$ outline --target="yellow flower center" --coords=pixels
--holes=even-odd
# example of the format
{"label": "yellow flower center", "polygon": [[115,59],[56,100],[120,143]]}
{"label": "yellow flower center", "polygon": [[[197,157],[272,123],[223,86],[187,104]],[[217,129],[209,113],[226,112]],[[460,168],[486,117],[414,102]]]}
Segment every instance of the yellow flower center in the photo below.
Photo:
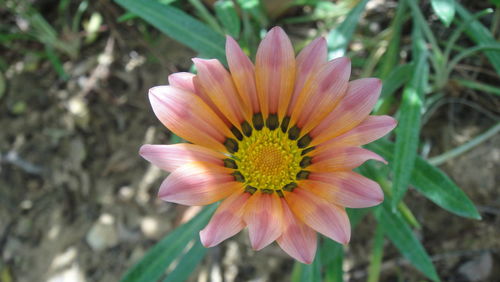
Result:
{"label": "yellow flower center", "polygon": [[283,189],[284,186],[295,181],[297,173],[301,171],[300,162],[302,158],[301,153],[302,150],[297,146],[297,142],[288,139],[287,135],[280,130],[271,130],[266,127],[259,131],[254,131],[250,137],[246,138],[239,142],[239,148],[238,152],[234,153],[234,158],[238,167],[238,171],[242,174],[246,185],[263,191],[270,190],[269,192]]}

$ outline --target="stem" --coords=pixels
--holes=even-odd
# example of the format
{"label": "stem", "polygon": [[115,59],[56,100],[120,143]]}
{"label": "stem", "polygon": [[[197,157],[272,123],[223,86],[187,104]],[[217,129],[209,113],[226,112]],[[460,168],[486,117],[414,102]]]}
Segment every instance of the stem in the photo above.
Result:
{"label": "stem", "polygon": [[379,278],[381,270],[381,264],[383,256],[384,231],[383,227],[378,223],[377,226],[373,246],[372,253],[368,270],[368,275],[367,282],[375,282],[379,281]]}
{"label": "stem", "polygon": [[499,132],[500,132],[500,122],[485,132],[474,138],[464,144],[457,147],[436,157],[428,159],[428,162],[436,166],[441,164],[460,155],[473,148],[481,143],[485,141]]}

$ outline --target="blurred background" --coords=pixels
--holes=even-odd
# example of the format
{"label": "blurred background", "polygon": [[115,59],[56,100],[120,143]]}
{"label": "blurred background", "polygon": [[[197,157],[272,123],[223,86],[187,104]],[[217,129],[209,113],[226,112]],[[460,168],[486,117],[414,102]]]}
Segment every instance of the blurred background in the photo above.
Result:
{"label": "blurred background", "polygon": [[[498,44],[500,20],[499,1],[435,1],[421,0],[416,4],[387,0],[358,1],[354,0],[322,1],[294,0],[252,1],[147,0],[135,1],[18,0],[0,0],[0,281],[117,281],[159,240],[198,210],[163,202],[155,197],[159,184],[167,174],[152,166],[138,156],[138,148],[145,143],[165,144],[180,141],[157,121],[148,103],[147,92],[150,87],[166,83],[170,73],[191,70],[191,58],[200,55],[196,46],[187,46],[160,31],[152,18],[144,17],[144,3],[152,3],[182,11],[220,34],[231,33],[251,55],[266,30],[275,25],[281,25],[291,38],[297,51],[317,36],[327,36],[331,56],[347,54],[353,61],[352,79],[370,76],[392,78],[392,87],[376,111],[395,114],[399,106],[405,84],[414,71],[401,67],[415,61],[414,25],[421,20],[431,70],[421,75],[426,77],[425,92],[428,97],[422,110],[419,155],[430,160],[447,174],[475,204],[483,220],[459,217],[442,209],[411,188],[404,199],[417,222],[412,232],[425,248],[442,281],[500,281],[500,147],[499,123],[500,105],[500,64]],[[274,244],[259,252],[251,251],[245,231],[208,251],[198,266],[188,273],[189,281],[290,281],[295,262]],[[375,218],[369,215],[362,218],[353,233],[351,243],[343,249],[341,264],[344,281],[367,281],[375,246],[382,246],[379,269],[380,281],[421,281],[429,278],[414,268],[387,238],[374,246]],[[452,54],[443,72],[433,43]],[[442,2],[455,4],[452,16],[438,11]],[[452,64],[454,56],[481,45],[491,46],[468,53]]]}

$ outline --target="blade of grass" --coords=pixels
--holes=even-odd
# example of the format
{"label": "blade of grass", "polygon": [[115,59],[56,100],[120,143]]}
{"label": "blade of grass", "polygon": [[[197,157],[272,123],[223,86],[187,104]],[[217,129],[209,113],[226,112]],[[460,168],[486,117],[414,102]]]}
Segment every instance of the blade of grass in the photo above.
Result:
{"label": "blade of grass", "polygon": [[408,184],[417,154],[419,139],[421,117],[421,113],[423,105],[425,84],[427,83],[425,73],[428,73],[427,56],[427,51],[419,27],[415,25],[412,37],[414,42],[413,54],[415,62],[412,77],[405,89],[403,93],[403,98],[400,113],[398,126],[396,129],[396,144],[394,161],[392,165],[394,176],[392,192],[393,192],[393,199],[392,206],[395,210],[399,202],[403,197],[407,190]]}
{"label": "blade of grass", "polygon": [[485,132],[476,137],[464,144],[444,153],[441,155],[432,158],[428,160],[430,164],[435,165],[439,165],[453,158],[458,156],[471,149],[490,138],[496,135],[500,130],[500,123],[497,124]]}
{"label": "blade of grass", "polygon": [[[430,164],[422,158],[417,156],[414,168],[411,174],[410,183],[418,192],[442,208],[462,217],[477,219],[481,218],[473,203],[461,189],[444,173],[438,168]],[[394,155],[394,144],[388,141],[382,139],[367,145],[368,148],[384,157],[388,162],[392,162]]]}
{"label": "blade of grass", "polygon": [[397,7],[395,16],[391,24],[391,38],[388,45],[387,50],[383,58],[380,66],[378,70],[378,76],[384,81],[391,73],[394,69],[400,57],[399,52],[400,48],[401,34],[401,30],[405,21],[406,5],[405,1],[399,2]]}
{"label": "blade of grass", "polygon": [[443,23],[446,27],[449,27],[455,15],[455,1],[453,0],[431,0],[431,5],[434,11],[438,17]]}
{"label": "blade of grass", "polygon": [[323,243],[321,249],[321,253],[322,257],[321,259],[325,273],[324,274],[324,282],[343,282],[343,267],[344,250],[342,245],[328,238],[324,238]]}
{"label": "blade of grass", "polygon": [[219,0],[214,4],[216,15],[217,17],[222,24],[226,31],[233,37],[237,39],[240,33],[241,27],[240,19],[237,13],[235,6],[233,2],[228,0],[221,1]]}
{"label": "blade of grass", "polygon": [[328,48],[328,57],[330,60],[345,55],[348,45],[351,40],[358,23],[361,15],[368,1],[369,0],[362,0],[351,10],[343,22],[336,28],[331,30],[327,36]]}
{"label": "blade of grass", "polygon": [[372,253],[370,259],[370,263],[368,269],[368,275],[367,282],[375,282],[379,281],[379,279],[381,268],[381,264],[383,256],[384,231],[384,230],[381,224],[377,224],[376,230],[373,243]]}
{"label": "blade of grass", "polygon": [[[488,29],[477,20],[471,19],[473,17],[460,3],[456,3],[456,10],[459,16],[465,21],[472,21],[472,23],[466,26],[466,34],[475,42],[480,45],[493,44],[497,43],[497,42]],[[486,50],[485,53],[486,56],[489,60],[498,74],[500,74],[500,52],[496,51]]]}
{"label": "blade of grass", "polygon": [[383,86],[381,94],[379,100],[374,108],[374,113],[377,115],[382,115],[388,113],[393,103],[394,99],[394,95],[395,91],[405,84],[406,84],[412,74],[414,70],[414,66],[411,64],[404,64],[398,66],[394,68],[390,74],[383,80]]}
{"label": "blade of grass", "polygon": [[196,10],[201,19],[202,19],[214,30],[218,32],[222,33],[222,30],[220,26],[217,21],[207,9],[204,5],[200,0],[188,0],[189,2]]}
{"label": "blade of grass", "polygon": [[202,23],[180,10],[171,6],[163,5],[155,0],[114,0],[126,9],[134,13],[167,35],[198,52],[205,56],[218,59],[224,64],[226,64],[225,52],[224,51],[225,40],[224,36],[218,33]]}
{"label": "blade of grass", "polygon": [[269,21],[267,17],[263,12],[261,4],[259,0],[237,0],[238,5],[245,11],[251,15],[259,24],[261,28],[265,28],[269,25]]}
{"label": "blade of grass", "polygon": [[201,243],[198,237],[196,241],[186,254],[179,261],[177,265],[168,275],[162,282],[169,282],[186,281],[193,272],[197,265],[199,264],[206,254],[207,250]]}
{"label": "blade of grass", "polygon": [[216,207],[216,205],[212,205],[207,207],[206,207],[190,221],[178,227],[150,249],[140,261],[127,271],[121,280],[123,282],[132,282],[142,281],[147,282],[152,281],[156,281],[162,276],[169,265],[177,258],[181,255],[187,244],[197,236],[198,236],[198,232],[208,221]]}
{"label": "blade of grass", "polygon": [[500,96],[500,87],[498,87],[491,85],[479,82],[478,81],[468,80],[460,78],[452,80],[463,86],[467,87],[471,89],[482,91],[487,93],[492,94],[499,96]]}
{"label": "blade of grass", "polygon": [[378,222],[384,230],[386,235],[390,240],[407,260],[427,277],[435,282],[440,280],[437,274],[434,266],[429,256],[419,240],[416,237],[412,231],[398,211],[393,211],[390,206],[390,201],[385,201],[382,205],[378,207],[375,213]]}
{"label": "blade of grass", "polygon": [[295,263],[292,271],[291,282],[316,281],[321,281],[321,257],[320,248],[318,248],[316,256],[314,261],[310,264],[303,264],[297,261]]}

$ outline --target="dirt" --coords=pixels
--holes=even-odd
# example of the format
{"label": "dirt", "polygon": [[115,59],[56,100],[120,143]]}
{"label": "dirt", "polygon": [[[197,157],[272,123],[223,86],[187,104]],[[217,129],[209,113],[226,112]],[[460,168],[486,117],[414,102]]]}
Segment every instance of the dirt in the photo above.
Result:
{"label": "dirt", "polygon": [[[7,90],[0,98],[0,256],[0,281],[110,281],[115,281],[144,254],[147,249],[178,225],[187,210],[177,205],[163,202],[156,198],[157,190],[166,173],[151,166],[138,155],[138,148],[145,143],[167,144],[171,134],[156,120],[147,100],[147,89],[155,85],[166,84],[168,73],[188,70],[194,52],[150,29],[153,42],[137,40],[140,35],[136,27],[107,23],[111,31],[101,33],[96,42],[83,46],[77,58],[65,58],[64,68],[70,77],[67,81],[60,80],[49,62],[41,60],[33,62],[30,57],[8,50],[1,50],[9,65],[4,74],[7,80]],[[482,266],[487,275],[481,281],[493,281],[500,278],[500,193],[498,189],[500,165],[499,135],[441,166],[475,203],[483,217],[481,221],[466,219],[448,213],[411,190],[405,199],[424,228],[416,232],[435,262],[439,274],[444,281],[473,281],[471,272]],[[251,251],[246,232],[242,233],[210,250],[207,256],[191,277],[191,281],[288,281],[294,262],[274,244],[259,252]],[[423,142],[430,145],[430,156],[435,156],[465,142],[499,121],[490,117],[498,117],[498,99],[476,93],[462,92],[450,96],[479,106],[479,111],[455,100],[437,109],[423,128]],[[366,217],[353,234],[353,240],[347,248],[345,276],[353,281],[365,281],[371,245],[373,217]],[[387,241],[381,281],[421,281],[424,277],[405,262],[394,247]],[[488,257],[492,265],[487,268]]]}

